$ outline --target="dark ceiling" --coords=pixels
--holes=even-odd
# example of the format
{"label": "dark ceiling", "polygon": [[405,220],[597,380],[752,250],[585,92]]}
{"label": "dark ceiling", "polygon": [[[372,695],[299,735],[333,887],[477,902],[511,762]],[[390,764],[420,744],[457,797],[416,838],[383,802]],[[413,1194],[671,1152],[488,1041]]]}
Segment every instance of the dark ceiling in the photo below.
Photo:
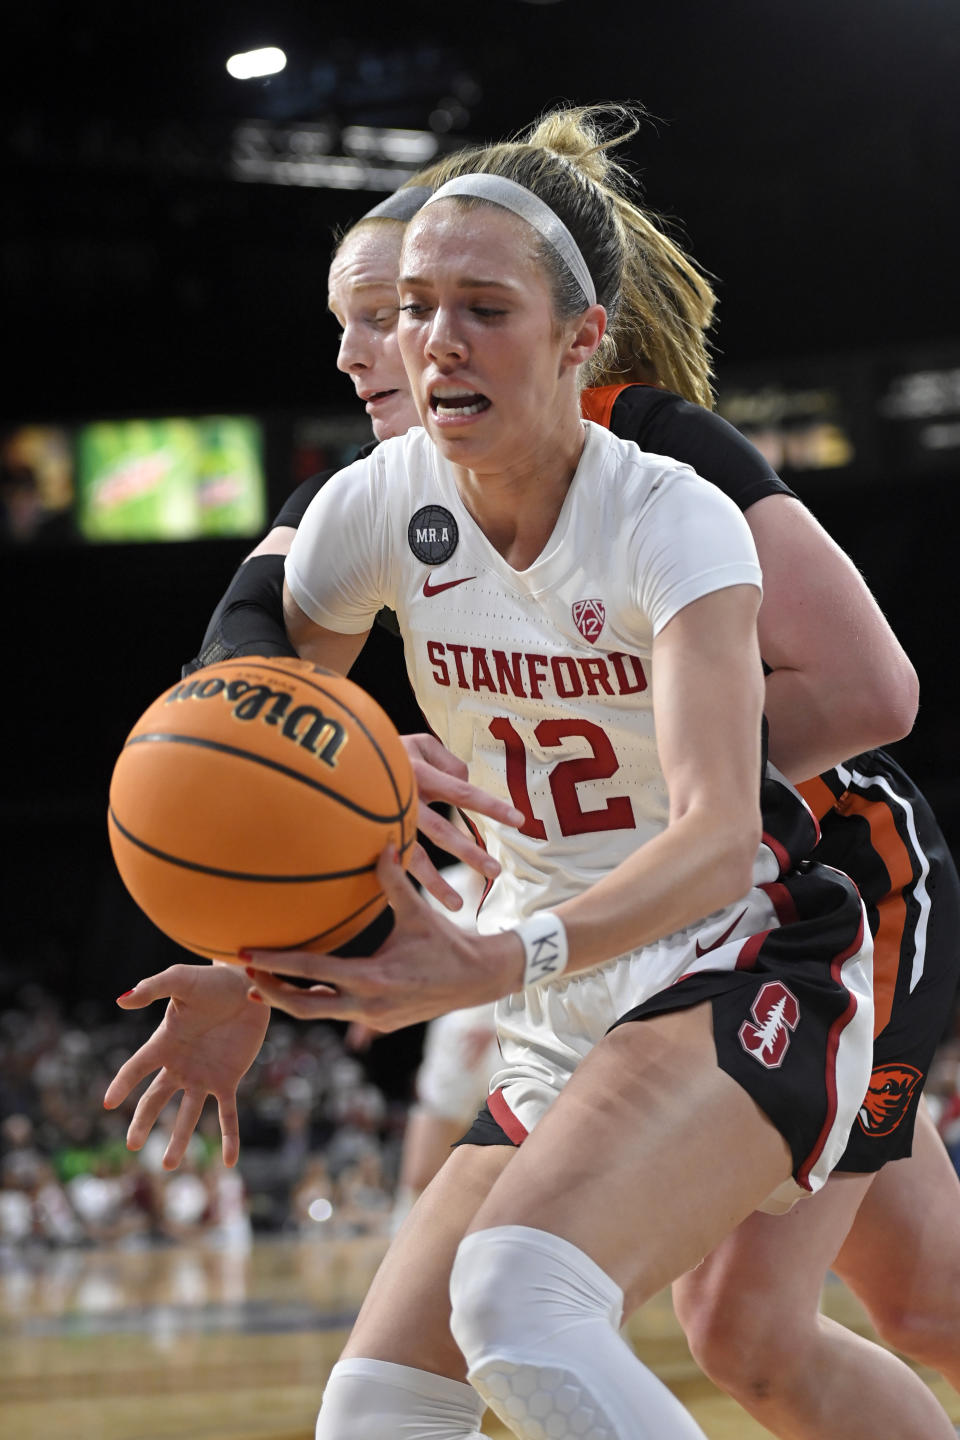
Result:
{"label": "dark ceiling", "polygon": [[[330,227],[367,209],[369,193],[232,180],[227,162],[238,122],[254,119],[270,127],[325,126],[335,138],[348,125],[437,128],[445,146],[511,132],[556,101],[641,101],[653,117],[629,147],[650,206],[682,223],[687,245],[721,281],[721,363],[955,338],[960,324],[957,270],[960,26],[955,0],[811,0],[794,7],[768,0],[680,0],[657,8],[612,0],[599,10],[581,4],[488,0],[477,6],[263,3],[66,6],[37,0],[8,15],[4,94],[5,219],[3,314],[18,364],[3,407],[10,416],[143,408],[148,393],[153,405],[306,403],[318,391],[334,337],[323,314]],[[290,58],[286,71],[272,79],[237,82],[223,68],[228,54],[260,44],[279,44]]]}

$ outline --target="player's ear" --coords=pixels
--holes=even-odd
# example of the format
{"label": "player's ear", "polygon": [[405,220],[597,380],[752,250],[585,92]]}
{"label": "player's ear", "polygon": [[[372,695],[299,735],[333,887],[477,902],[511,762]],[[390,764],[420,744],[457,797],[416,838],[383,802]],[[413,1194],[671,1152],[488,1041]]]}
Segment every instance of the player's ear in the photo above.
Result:
{"label": "player's ear", "polygon": [[568,348],[564,358],[572,365],[579,366],[587,362],[599,347],[607,328],[607,313],[603,306],[597,304],[591,306],[573,321]]}

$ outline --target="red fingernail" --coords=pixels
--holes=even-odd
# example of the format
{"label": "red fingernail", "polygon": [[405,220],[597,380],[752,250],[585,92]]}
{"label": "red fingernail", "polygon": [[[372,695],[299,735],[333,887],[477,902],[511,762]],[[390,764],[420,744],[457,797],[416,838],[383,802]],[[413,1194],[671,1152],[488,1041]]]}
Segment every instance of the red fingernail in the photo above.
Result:
{"label": "red fingernail", "polygon": [[254,1002],[262,1004],[265,1003],[262,996],[255,990],[250,990],[248,993],[248,999]]}
{"label": "red fingernail", "polygon": [[239,949],[237,953],[238,958],[242,960],[249,960],[251,957],[251,952],[247,949]]}
{"label": "red fingernail", "polygon": [[252,966],[246,966],[245,969],[245,973],[251,978],[256,978],[257,972]]}
{"label": "red fingernail", "polygon": [[120,1000],[132,994],[136,986],[122,993],[122,994],[116,998]]}

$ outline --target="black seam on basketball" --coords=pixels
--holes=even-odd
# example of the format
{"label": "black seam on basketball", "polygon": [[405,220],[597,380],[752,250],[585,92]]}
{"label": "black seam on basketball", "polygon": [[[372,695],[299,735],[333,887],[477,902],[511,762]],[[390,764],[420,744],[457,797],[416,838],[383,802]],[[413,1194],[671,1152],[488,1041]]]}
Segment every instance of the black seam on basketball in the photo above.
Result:
{"label": "black seam on basketball", "polygon": [[[320,932],[280,948],[278,953],[301,950],[309,945],[318,943],[344,926],[349,924],[374,906],[378,907],[376,914],[371,916],[371,922],[387,904],[382,892],[371,898],[353,912],[343,917]],[[180,945],[199,953],[207,953],[212,956],[233,957],[237,952],[209,946],[204,947],[195,945],[181,936],[168,932],[170,938]],[[413,844],[412,839],[402,848],[401,859]]]}
{"label": "black seam on basketball", "polygon": [[257,883],[301,884],[343,879],[371,873],[376,869],[377,860],[359,867],[341,871],[312,874],[261,874],[225,869],[184,859],[161,850],[130,832],[119,820],[111,806],[109,814],[118,831],[133,845],[160,860],[190,871],[226,879]]}
{"label": "black seam on basketball", "polygon": [[[406,812],[402,808],[396,813],[379,813],[366,809],[334,789],[310,777],[295,769],[256,752],[222,742],[201,737],[169,732],[145,732],[129,738],[124,748],[140,744],[167,742],[211,750],[255,763],[286,776],[319,792],[360,817],[380,824],[400,822]],[[398,806],[402,803],[397,795]]]}
{"label": "black seam on basketball", "polygon": [[[335,703],[359,726],[378,755],[388,775],[398,806],[402,804],[395,776],[392,768],[379,743],[360,716],[338,696],[310,677],[296,672],[292,672],[280,666],[272,666],[268,663],[257,661],[258,668],[289,678],[294,673],[297,679]],[[223,667],[233,664],[251,664],[251,659],[244,660],[239,659],[232,661],[222,662]],[[329,672],[332,678],[339,678],[335,672]],[[378,703],[370,698],[373,704]]]}
{"label": "black seam on basketball", "polygon": [[[332,934],[343,926],[349,924],[374,906],[379,906],[377,913],[386,907],[385,897],[379,892],[356,910],[320,932],[276,949],[276,953],[288,953],[297,951],[323,940],[325,936]],[[237,952],[210,946],[199,946],[181,936],[167,932],[173,941],[197,953],[208,954],[213,957],[235,958]],[[371,921],[376,918],[375,914],[370,917]],[[276,947],[261,947],[272,949]]]}
{"label": "black seam on basketball", "polygon": [[[323,930],[305,939],[287,946],[281,947],[281,952],[295,951],[309,945],[317,943],[358,918],[374,906],[378,906],[377,914],[386,907],[386,900],[381,892],[374,896],[349,915],[338,920],[336,924],[328,926]],[[377,917],[372,915],[371,920]]]}

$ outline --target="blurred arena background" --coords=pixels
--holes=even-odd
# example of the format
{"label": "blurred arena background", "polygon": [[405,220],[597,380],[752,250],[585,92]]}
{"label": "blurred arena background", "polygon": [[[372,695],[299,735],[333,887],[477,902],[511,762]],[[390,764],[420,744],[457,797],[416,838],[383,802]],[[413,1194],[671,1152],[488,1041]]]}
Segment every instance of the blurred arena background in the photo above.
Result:
{"label": "blurred arena background", "polygon": [[[721,300],[716,341],[718,409],[756,441],[862,569],[920,672],[922,701],[915,733],[895,751],[925,790],[957,855],[960,833],[954,646],[960,463],[960,286],[957,268],[960,32],[954,0],[808,0],[802,8],[749,0],[681,0],[664,7],[486,0],[481,7],[304,3],[132,6],[101,0],[80,8],[39,0],[4,16],[3,122],[2,325],[7,376],[0,394],[0,557],[7,615],[4,915],[0,952],[0,1344],[70,1310],[75,1299],[38,1302],[36,1286],[93,1252],[143,1255],[201,1243],[244,1255],[255,1240],[384,1237],[422,1029],[351,1051],[341,1027],[276,1023],[243,1091],[240,1172],[221,1170],[212,1115],[182,1175],[163,1177],[153,1144],[136,1160],[122,1147],[127,1112],[106,1116],[99,1103],[108,1078],[159,1016],[119,1015],[112,997],[184,954],[153,929],[123,891],[108,850],[104,808],[112,763],[132,722],[193,654],[224,583],[294,484],[352,454],[369,436],[347,381],[333,372],[337,328],[325,309],[330,238],[439,152],[514,132],[556,101],[640,101],[650,115],[628,150],[649,204],[716,279]],[[5,1401],[20,1406],[17,1435],[166,1435],[140,1418],[60,1431],[49,1418],[32,1431],[29,1363]],[[959,1034],[946,1038],[931,1099],[960,1167]],[[163,1322],[177,1327],[177,1306],[243,1303],[254,1332],[249,1290],[203,1289],[195,1272]],[[226,60],[263,45],[282,48],[287,65],[269,76],[234,79]],[[359,1280],[327,1302],[341,1325],[363,1287]],[[313,1429],[247,1428],[188,1432],[293,1437]]]}

